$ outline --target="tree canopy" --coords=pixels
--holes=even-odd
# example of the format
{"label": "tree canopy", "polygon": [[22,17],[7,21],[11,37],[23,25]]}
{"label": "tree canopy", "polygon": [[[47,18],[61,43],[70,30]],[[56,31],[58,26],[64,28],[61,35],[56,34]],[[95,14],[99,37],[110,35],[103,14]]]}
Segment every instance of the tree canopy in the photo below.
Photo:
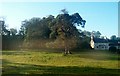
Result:
{"label": "tree canopy", "polygon": [[76,41],[81,35],[77,28],[75,27],[77,26],[81,26],[83,29],[85,26],[86,21],[83,19],[82,18],[79,14],[80,13],[75,13],[71,15],[67,13],[69,12],[65,10],[67,9],[63,9],[63,10],[60,11],[64,13],[60,14],[58,14],[55,18],[53,15],[49,15],[48,17],[39,18],[35,18],[35,17],[28,20],[24,20],[22,23],[21,29],[20,32],[21,35],[25,35],[25,39],[27,40],[36,39],[48,39],[50,38],[58,41],[59,38],[59,42],[61,39],[61,43],[63,41],[64,48],[65,50],[69,50],[68,47],[71,47],[67,45],[71,43],[69,42],[68,44],[68,40],[71,39],[75,39],[72,41]]}

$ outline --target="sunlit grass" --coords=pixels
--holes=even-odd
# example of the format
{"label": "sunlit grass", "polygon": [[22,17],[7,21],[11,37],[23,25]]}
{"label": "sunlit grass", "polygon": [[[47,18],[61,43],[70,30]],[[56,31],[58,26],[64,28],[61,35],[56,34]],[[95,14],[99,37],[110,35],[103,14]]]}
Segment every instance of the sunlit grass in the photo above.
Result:
{"label": "sunlit grass", "polygon": [[[16,73],[23,74],[34,74],[53,73],[58,74],[56,73],[62,74],[66,74],[70,73],[75,74],[95,73],[113,73],[117,73],[116,69],[120,69],[118,66],[118,55],[102,51],[97,51],[79,52],[72,52],[74,53],[66,56],[65,56],[61,53],[54,52],[34,51],[4,51],[2,52],[3,68],[3,74],[12,74]],[[113,71],[113,72],[110,70],[111,68]],[[12,69],[9,71],[7,70]],[[85,72],[83,71],[86,70]],[[87,69],[88,67],[88,71]],[[63,71],[64,69],[64,73]],[[69,69],[71,70],[68,70]]]}

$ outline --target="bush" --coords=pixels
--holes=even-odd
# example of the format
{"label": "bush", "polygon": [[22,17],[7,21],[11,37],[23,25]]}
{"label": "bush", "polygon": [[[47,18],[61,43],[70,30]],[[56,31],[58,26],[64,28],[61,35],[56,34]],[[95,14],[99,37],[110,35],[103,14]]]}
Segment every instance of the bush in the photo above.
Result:
{"label": "bush", "polygon": [[117,52],[117,51],[116,47],[112,46],[109,48],[110,53],[111,52]]}

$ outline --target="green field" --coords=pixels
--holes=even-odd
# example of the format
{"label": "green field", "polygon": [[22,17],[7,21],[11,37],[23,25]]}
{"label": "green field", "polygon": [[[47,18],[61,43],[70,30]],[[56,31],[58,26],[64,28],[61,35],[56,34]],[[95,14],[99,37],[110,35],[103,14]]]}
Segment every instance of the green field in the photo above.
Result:
{"label": "green field", "polygon": [[118,71],[120,71],[120,68],[118,67],[119,63],[118,55],[116,54],[109,53],[105,51],[97,51],[93,50],[87,51],[77,52],[73,52],[73,54],[70,54],[66,56],[62,55],[64,54],[60,52],[53,52],[41,50],[21,51],[17,50],[19,51],[2,51],[2,58],[1,56],[2,62],[2,75],[8,75],[15,74],[13,75],[20,74],[29,74],[33,75],[35,74],[46,75],[51,76],[49,75],[64,76],[62,75],[67,76],[84,75],[105,75],[107,74],[112,75],[112,74],[116,75],[120,74]]}

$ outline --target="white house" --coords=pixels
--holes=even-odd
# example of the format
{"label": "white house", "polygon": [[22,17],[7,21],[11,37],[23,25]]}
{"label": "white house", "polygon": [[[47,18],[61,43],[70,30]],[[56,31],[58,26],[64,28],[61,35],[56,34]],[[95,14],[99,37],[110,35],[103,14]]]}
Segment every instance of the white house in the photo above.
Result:
{"label": "white house", "polygon": [[120,42],[117,40],[111,40],[107,39],[95,38],[92,36],[91,37],[90,44],[91,48],[92,48],[96,50],[111,50],[111,48],[114,48],[114,50],[117,49],[115,50],[120,50]]}
{"label": "white house", "polygon": [[92,35],[91,38],[90,45],[93,49],[98,50],[109,50],[109,43],[107,39],[94,38]]}

